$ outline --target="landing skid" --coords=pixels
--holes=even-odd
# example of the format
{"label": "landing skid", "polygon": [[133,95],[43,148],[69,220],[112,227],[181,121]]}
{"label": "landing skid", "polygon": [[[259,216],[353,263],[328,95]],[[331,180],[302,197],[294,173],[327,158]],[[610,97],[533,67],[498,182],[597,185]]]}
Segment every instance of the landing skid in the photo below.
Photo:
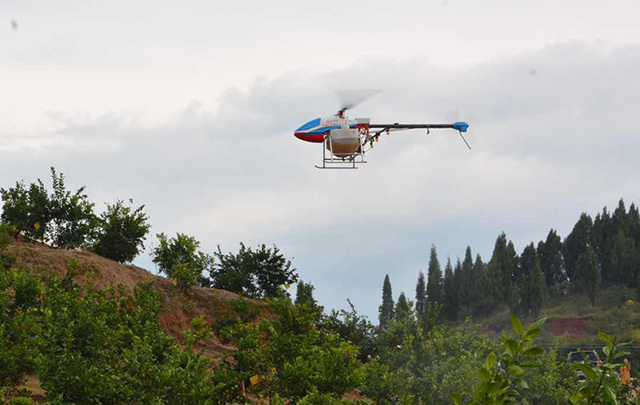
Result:
{"label": "landing skid", "polygon": [[364,149],[364,145],[360,146],[360,151],[348,157],[336,157],[333,153],[329,152],[329,157],[327,157],[327,146],[329,146],[329,150],[334,150],[331,146],[331,140],[329,136],[325,136],[322,146],[323,151],[322,166],[315,165],[316,168],[321,169],[347,169],[351,170],[358,169],[357,165],[359,164],[368,163],[364,159],[365,154]]}

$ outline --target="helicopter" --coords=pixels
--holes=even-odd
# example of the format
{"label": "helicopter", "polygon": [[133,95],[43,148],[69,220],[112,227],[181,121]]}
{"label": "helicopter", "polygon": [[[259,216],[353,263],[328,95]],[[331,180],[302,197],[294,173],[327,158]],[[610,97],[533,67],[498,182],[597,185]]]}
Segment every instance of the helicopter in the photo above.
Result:
{"label": "helicopter", "polygon": [[403,124],[399,123],[385,124],[372,124],[368,118],[349,119],[345,114],[350,107],[346,106],[340,109],[335,115],[330,117],[313,119],[295,130],[294,135],[297,138],[307,142],[323,144],[322,166],[314,166],[320,169],[358,169],[357,164],[368,163],[365,159],[365,153],[373,148],[375,143],[379,141],[382,133],[390,134],[391,132],[418,129],[426,129],[428,135],[431,129],[456,129],[469,150],[471,147],[463,135],[469,128],[469,124],[463,121],[458,121],[451,124]]}

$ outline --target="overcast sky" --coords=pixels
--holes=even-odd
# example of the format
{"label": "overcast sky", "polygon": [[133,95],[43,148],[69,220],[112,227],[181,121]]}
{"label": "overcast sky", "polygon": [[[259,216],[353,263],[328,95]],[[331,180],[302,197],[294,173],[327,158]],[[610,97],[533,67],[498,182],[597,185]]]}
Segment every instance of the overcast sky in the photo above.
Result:
{"label": "overcast sky", "polygon": [[[238,242],[276,244],[293,262],[303,280],[314,283],[318,300],[328,308],[344,307],[348,298],[375,322],[385,273],[390,275],[396,297],[402,289],[412,299],[419,270],[425,271],[430,245],[436,244],[442,262],[462,256],[467,245],[488,261],[496,236],[503,230],[521,252],[527,243],[543,239],[551,226],[566,236],[582,210],[594,215],[605,205],[614,206],[619,198],[640,203],[638,116],[640,109],[640,1],[559,0],[534,2],[450,0],[424,1],[155,1],[81,0],[35,1],[1,0],[0,5],[0,186],[8,187],[16,180],[48,179],[49,165],[65,173],[72,189],[84,185],[100,211],[106,202],[131,198],[147,207],[154,233],[182,232],[198,237],[205,251],[237,249]],[[350,112],[351,117],[370,117],[373,122],[469,122],[469,152],[454,131],[406,132],[385,136],[368,157],[369,163],[356,171],[320,171],[313,167],[321,158],[321,146],[294,139],[293,130],[313,118],[332,114],[340,107],[336,89],[378,89],[382,91]],[[154,271],[147,254],[136,262]]]}

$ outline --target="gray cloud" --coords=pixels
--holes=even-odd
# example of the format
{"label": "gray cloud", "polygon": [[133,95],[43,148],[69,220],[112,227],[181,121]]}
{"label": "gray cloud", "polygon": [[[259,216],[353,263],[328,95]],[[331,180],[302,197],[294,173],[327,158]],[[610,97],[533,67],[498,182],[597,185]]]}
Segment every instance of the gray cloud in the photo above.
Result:
{"label": "gray cloud", "polygon": [[[468,243],[488,260],[495,237],[502,229],[522,248],[526,242],[543,238],[551,226],[566,234],[582,210],[595,211],[621,197],[640,202],[636,176],[640,168],[636,154],[639,143],[633,119],[639,107],[640,46],[609,47],[593,43],[571,42],[474,65],[447,69],[426,62],[379,60],[319,74],[291,72],[272,79],[256,79],[247,89],[229,88],[214,104],[195,100],[158,123],[146,123],[143,111],[49,111],[36,129],[4,128],[0,134],[0,184],[5,187],[18,179],[46,178],[50,164],[67,174],[70,187],[85,186],[96,203],[131,197],[146,205],[156,232],[184,232],[195,235],[209,251],[218,243],[225,249],[236,249],[237,242],[278,244],[286,254],[292,256],[303,278],[315,283],[319,299],[329,307],[342,306],[350,296],[361,311],[375,317],[384,273],[390,273],[396,295],[401,289],[412,295],[418,270],[426,270],[428,248],[435,242],[443,259],[462,255]],[[351,116],[369,116],[375,122],[448,122],[464,118],[472,124],[468,138],[474,149],[469,153],[455,132],[445,131],[399,133],[384,137],[369,156],[370,163],[358,171],[319,171],[313,168],[322,154],[319,145],[307,144],[292,137],[293,129],[316,116],[334,114],[339,101],[331,88],[379,88],[385,91],[354,109]]]}

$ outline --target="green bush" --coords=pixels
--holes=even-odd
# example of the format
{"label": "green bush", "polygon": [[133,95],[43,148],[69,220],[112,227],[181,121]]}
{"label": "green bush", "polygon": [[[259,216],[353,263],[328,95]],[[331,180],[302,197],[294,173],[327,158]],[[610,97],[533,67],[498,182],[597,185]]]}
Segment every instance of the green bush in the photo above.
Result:
{"label": "green bush", "polygon": [[94,205],[89,202],[83,187],[72,193],[66,189],[64,175],[57,175],[55,169],[51,166],[52,186],[53,190],[50,195],[40,178],[36,183],[31,183],[28,187],[22,182],[17,182],[14,188],[0,189],[0,195],[4,204],[1,218],[3,223],[10,223],[29,239],[49,243],[55,247],[74,248],[85,247],[90,244],[90,239],[96,227],[96,218],[93,212]]}
{"label": "green bush", "polygon": [[226,254],[221,253],[220,246],[214,256],[217,260],[210,273],[213,287],[223,289],[254,298],[274,298],[284,295],[288,295],[283,287],[295,283],[298,278],[295,268],[292,268],[291,262],[282,255],[277,247],[268,248],[263,244],[256,249],[248,248],[240,242],[240,248],[237,254],[230,253]]}
{"label": "green bush", "polygon": [[175,238],[168,238],[164,233],[156,234],[159,242],[159,246],[155,247],[152,253],[152,261],[157,264],[161,272],[165,273],[169,277],[177,281],[178,285],[182,288],[188,288],[198,283],[202,285],[208,285],[208,281],[202,276],[203,272],[210,270],[214,260],[208,255],[199,251],[200,242],[194,238],[185,234],[177,233]]}
{"label": "green bush", "polygon": [[143,212],[144,204],[135,210],[131,207],[125,206],[123,202],[119,200],[114,205],[107,205],[107,210],[101,214],[98,220],[98,228],[95,237],[95,241],[92,249],[99,255],[116,261],[122,263],[127,263],[132,261],[139,253],[143,245],[145,238],[150,228],[147,215]]}

